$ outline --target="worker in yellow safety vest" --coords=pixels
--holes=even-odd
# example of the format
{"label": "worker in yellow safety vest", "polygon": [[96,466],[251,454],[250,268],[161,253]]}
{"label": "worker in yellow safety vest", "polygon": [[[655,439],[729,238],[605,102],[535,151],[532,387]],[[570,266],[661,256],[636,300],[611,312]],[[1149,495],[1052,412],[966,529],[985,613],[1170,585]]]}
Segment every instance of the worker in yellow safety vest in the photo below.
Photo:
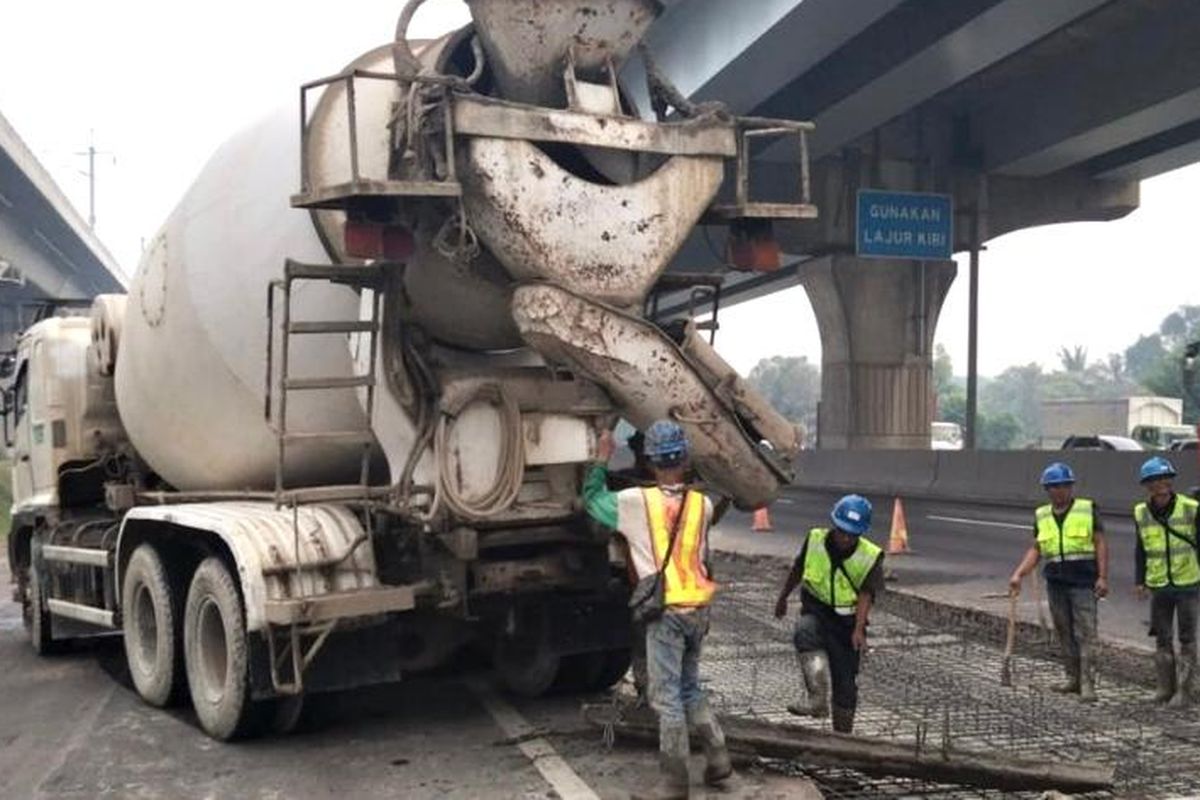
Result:
{"label": "worker in yellow safety vest", "polygon": [[1067,464],[1056,462],[1046,466],[1040,481],[1050,500],[1035,511],[1034,540],[1010,578],[1010,593],[1018,595],[1023,577],[1035,568],[1039,560],[1043,560],[1048,602],[1062,651],[1066,680],[1050,687],[1054,692],[1079,694],[1082,702],[1095,702],[1097,698],[1095,689],[1098,600],[1108,594],[1108,548],[1097,506],[1093,501],[1074,496],[1075,473]]}
{"label": "worker in yellow safety vest", "polygon": [[636,617],[644,618],[650,701],[659,718],[659,778],[653,785],[632,794],[636,798],[686,798],[689,794],[689,724],[702,742],[706,761],[704,780],[708,785],[721,785],[733,772],[723,733],[709,706],[698,675],[703,641],[709,627],[709,606],[716,590],[708,565],[708,533],[714,506],[702,493],[685,486],[689,449],[685,433],[677,423],[665,420],[653,423],[645,432],[644,451],[654,477],[654,486],[627,488],[615,493],[607,488],[607,463],[614,449],[611,433],[603,433],[598,444],[599,461],[586,474],[583,490],[584,507],[592,519],[619,532],[625,540],[638,580],[631,601]]}
{"label": "worker in yellow safety vest", "polygon": [[[1148,498],[1134,507],[1134,520],[1138,534],[1135,553],[1135,584],[1139,599],[1152,594],[1150,634],[1156,639],[1155,660],[1157,679],[1156,702],[1180,706],[1191,704],[1194,697],[1197,665],[1197,610],[1200,603],[1200,561],[1198,557],[1197,500],[1173,492],[1173,481],[1177,471],[1166,458],[1153,457],[1141,466],[1140,479]],[[1177,626],[1180,645],[1178,672],[1173,643],[1173,629]]]}
{"label": "worker in yellow safety vest", "polygon": [[819,527],[810,530],[776,601],[775,617],[786,617],[789,596],[799,585],[801,589],[801,613],[794,627],[793,641],[807,693],[807,701],[790,704],[787,711],[800,716],[827,717],[830,713],[830,690],[832,685],[832,728],[839,733],[852,733],[857,705],[857,677],[861,654],[865,647],[869,613],[876,594],[883,589],[882,549],[864,537],[871,525],[872,508],[867,498],[850,494],[837,501],[830,514],[833,528]]}

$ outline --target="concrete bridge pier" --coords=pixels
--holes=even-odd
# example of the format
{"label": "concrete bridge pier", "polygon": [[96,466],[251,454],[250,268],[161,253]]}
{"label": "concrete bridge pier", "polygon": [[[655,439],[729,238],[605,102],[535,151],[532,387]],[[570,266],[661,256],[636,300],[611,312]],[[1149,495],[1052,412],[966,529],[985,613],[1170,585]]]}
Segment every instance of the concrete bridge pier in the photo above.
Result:
{"label": "concrete bridge pier", "polygon": [[862,259],[846,254],[833,254],[805,262],[799,269],[799,280],[806,290],[817,320],[822,344],[822,396],[818,418],[818,446],[823,449],[928,449],[933,402],[932,359],[934,333],[944,298],[957,273],[953,262]]}

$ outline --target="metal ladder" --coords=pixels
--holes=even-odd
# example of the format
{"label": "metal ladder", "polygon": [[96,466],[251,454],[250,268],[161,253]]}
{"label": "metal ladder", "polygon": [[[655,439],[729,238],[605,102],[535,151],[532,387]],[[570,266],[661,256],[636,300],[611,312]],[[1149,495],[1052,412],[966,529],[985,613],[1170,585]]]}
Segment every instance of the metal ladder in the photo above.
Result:
{"label": "metal ladder", "polygon": [[[275,491],[277,501],[282,502],[286,486],[286,453],[290,444],[317,442],[359,444],[362,448],[359,484],[328,489],[345,489],[345,494],[368,494],[371,453],[374,437],[370,426],[375,402],[376,362],[384,274],[381,266],[350,266],[305,264],[288,259],[285,263],[284,277],[271,282],[268,289],[267,314],[268,328],[264,416],[277,438],[277,450]],[[290,343],[292,335],[343,335],[358,334],[368,337],[369,362],[366,372],[343,376],[327,376],[296,378],[291,376]],[[347,430],[294,432],[288,429],[287,411],[289,393],[299,391],[329,391],[361,388],[365,388],[367,425],[361,429]],[[291,297],[293,284],[298,281],[325,281],[373,291],[371,320],[338,320],[296,321],[292,319]],[[278,369],[275,362],[276,305],[277,294],[281,312]],[[278,410],[273,401],[278,396]],[[339,492],[327,492],[331,497]]]}

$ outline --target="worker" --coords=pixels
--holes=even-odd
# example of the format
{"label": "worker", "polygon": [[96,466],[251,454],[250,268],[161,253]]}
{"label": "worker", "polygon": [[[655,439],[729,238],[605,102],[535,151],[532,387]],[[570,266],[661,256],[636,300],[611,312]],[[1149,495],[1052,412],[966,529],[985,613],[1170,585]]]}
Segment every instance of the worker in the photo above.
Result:
{"label": "worker", "polygon": [[[1194,499],[1174,493],[1173,482],[1176,472],[1171,462],[1162,457],[1153,457],[1145,462],[1140,469],[1140,481],[1145,490],[1146,500],[1137,504],[1133,513],[1137,532],[1135,558],[1135,580],[1137,596],[1143,600],[1151,594],[1151,634],[1156,640],[1155,660],[1157,681],[1156,702],[1179,706],[1188,705],[1194,698],[1197,663],[1197,612],[1200,593],[1200,561],[1197,556],[1197,503]],[[1177,625],[1180,646],[1178,677],[1173,644],[1173,628]]]}
{"label": "worker", "polygon": [[607,432],[601,435],[598,446],[599,463],[592,466],[584,479],[583,500],[588,515],[625,537],[639,581],[661,581],[664,612],[645,624],[650,701],[659,718],[659,777],[653,786],[632,796],[643,798],[686,798],[689,793],[689,725],[701,739],[706,762],[704,782],[717,787],[732,775],[732,766],[722,730],[710,708],[698,675],[703,642],[709,627],[709,607],[716,589],[707,564],[709,528],[714,510],[711,501],[700,492],[686,486],[683,479],[688,468],[689,445],[683,429],[673,421],[655,421],[645,432],[644,450],[656,483],[650,487],[631,487],[615,493],[607,488],[607,462],[613,453],[613,437]]}
{"label": "worker", "polygon": [[1094,501],[1074,496],[1075,474],[1069,465],[1054,461],[1043,470],[1040,482],[1050,501],[1036,509],[1033,529],[1034,539],[1010,578],[1009,585],[1011,594],[1019,596],[1022,580],[1043,558],[1048,602],[1062,652],[1065,680],[1050,687],[1055,693],[1078,694],[1082,702],[1095,702],[1097,619],[1097,601],[1108,594],[1108,550],[1098,509]]}
{"label": "worker", "polygon": [[848,495],[835,502],[830,515],[833,526],[811,528],[777,598],[774,615],[779,619],[787,616],[789,595],[801,585],[801,613],[794,627],[793,641],[807,693],[807,701],[790,704],[787,711],[800,716],[827,717],[830,712],[830,682],[832,686],[832,727],[839,733],[852,733],[857,703],[857,675],[866,640],[869,613],[877,593],[883,589],[883,550],[863,536],[870,530],[872,511],[871,503],[860,495]]}
{"label": "worker", "polygon": [[[626,440],[626,444],[632,454],[634,462],[631,468],[608,473],[606,485],[610,488],[620,489],[655,485],[654,476],[644,452],[645,437],[641,431],[635,431]],[[647,667],[644,625],[634,621],[631,632],[631,664],[636,696],[636,705],[642,706],[648,703],[648,671]],[[638,577],[626,545],[622,545],[625,552],[631,588],[637,583]]]}

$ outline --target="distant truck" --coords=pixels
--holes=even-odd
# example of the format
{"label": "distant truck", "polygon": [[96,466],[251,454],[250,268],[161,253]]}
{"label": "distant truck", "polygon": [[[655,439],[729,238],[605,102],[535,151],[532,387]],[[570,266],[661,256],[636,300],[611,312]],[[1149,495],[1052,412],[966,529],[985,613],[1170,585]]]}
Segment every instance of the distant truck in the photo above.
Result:
{"label": "distant truck", "polygon": [[1186,438],[1195,432],[1182,425],[1182,399],[1149,395],[1109,400],[1067,399],[1042,402],[1042,434],[1039,444],[1042,449],[1058,449],[1071,437],[1104,435],[1135,438],[1149,449],[1168,447],[1173,438]]}
{"label": "distant truck", "polygon": [[933,421],[931,425],[931,449],[938,450],[963,450],[963,434],[961,426],[957,423],[945,421]]}

